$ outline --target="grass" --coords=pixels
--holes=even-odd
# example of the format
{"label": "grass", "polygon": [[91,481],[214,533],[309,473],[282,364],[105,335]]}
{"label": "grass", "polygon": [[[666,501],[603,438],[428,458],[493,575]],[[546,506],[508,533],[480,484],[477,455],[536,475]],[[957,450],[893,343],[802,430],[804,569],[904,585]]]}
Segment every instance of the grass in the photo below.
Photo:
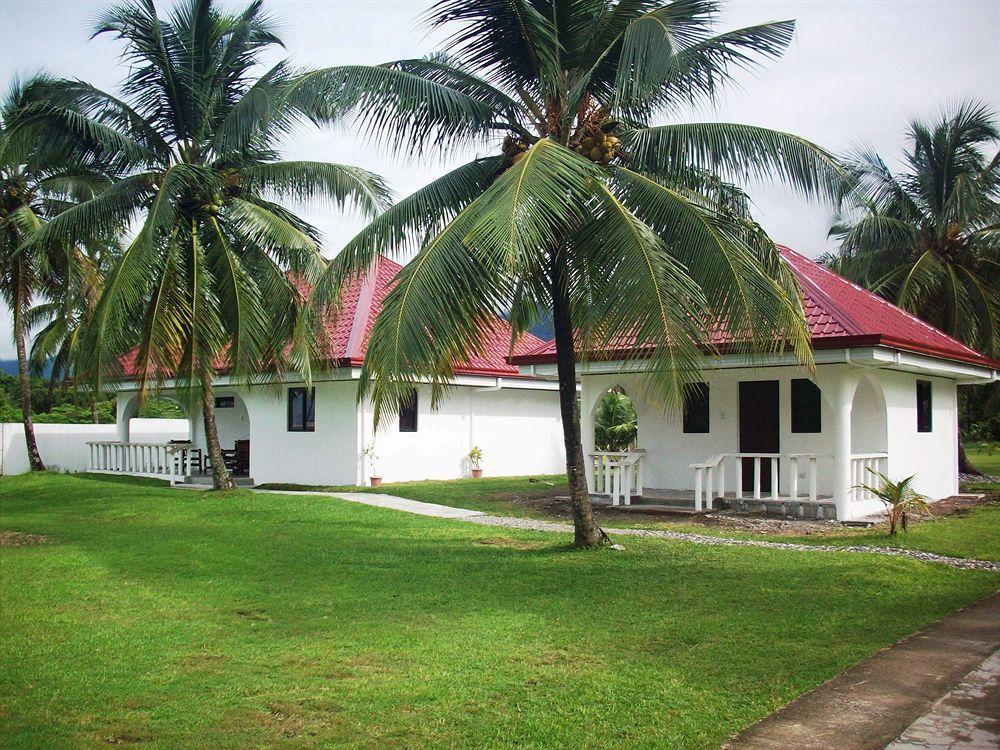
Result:
{"label": "grass", "polygon": [[972,465],[985,474],[993,476],[1000,476],[1000,442],[996,441],[989,442],[965,443],[967,457]]}
{"label": "grass", "polygon": [[387,483],[378,487],[297,485],[293,484],[260,484],[261,489],[327,492],[351,492],[384,493],[419,501],[476,510],[498,515],[551,519],[551,516],[526,506],[524,502],[548,497],[554,494],[568,494],[567,478],[563,475],[544,475],[528,477],[485,477],[478,479],[431,480],[393,483]]}
{"label": "grass", "polygon": [[1000,575],[867,555],[827,555],[629,539],[623,552],[570,550],[568,536],[503,530],[416,516],[310,496],[186,492],[102,478],[36,475],[0,479],[0,529],[48,536],[49,544],[0,549],[0,743],[4,748],[177,747],[624,747],[717,748],[727,737],[877,649],[1000,587]]}

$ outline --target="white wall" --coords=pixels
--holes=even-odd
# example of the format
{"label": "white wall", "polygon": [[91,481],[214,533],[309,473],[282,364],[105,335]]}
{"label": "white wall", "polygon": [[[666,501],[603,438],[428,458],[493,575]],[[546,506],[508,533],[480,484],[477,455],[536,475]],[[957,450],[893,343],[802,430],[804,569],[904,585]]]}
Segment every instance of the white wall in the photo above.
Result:
{"label": "white wall", "polygon": [[[89,470],[89,452],[88,441],[108,441],[116,439],[116,424],[35,424],[35,434],[41,458],[49,469],[76,472]],[[27,472],[29,468],[23,426],[19,423],[0,423],[0,475],[14,475]]]}
{"label": "white wall", "polygon": [[[888,430],[889,475],[895,480],[915,474],[914,488],[934,500],[959,492],[957,453],[958,428],[957,423],[957,388],[953,380],[893,371],[880,371],[879,375],[886,401]],[[918,433],[916,419],[916,380],[928,380],[932,382],[932,432]]]}
{"label": "white wall", "polygon": [[[593,411],[606,389],[618,384],[635,398],[638,418],[638,447],[645,449],[644,484],[650,488],[693,489],[694,473],[689,464],[705,461],[720,453],[738,453],[738,383],[751,380],[779,380],[780,452],[833,454],[835,449],[831,396],[845,391],[851,399],[851,453],[888,452],[888,475],[895,479],[916,473],[915,488],[935,500],[958,492],[957,453],[957,409],[956,386],[953,380],[885,369],[852,368],[841,364],[817,365],[815,379],[822,392],[822,433],[791,433],[791,379],[810,376],[804,369],[792,367],[753,368],[707,371],[704,378],[710,388],[710,434],[683,434],[680,418],[664,413],[644,399],[640,375],[590,375],[582,377],[583,433],[585,452],[593,451]],[[916,432],[916,380],[930,380],[933,384],[933,430],[929,433]],[[821,495],[831,495],[834,485],[834,460],[822,458],[818,463],[818,490]],[[790,483],[790,462],[782,459],[781,492],[788,492]],[[734,490],[736,461],[727,463],[727,490]],[[799,465],[800,487],[806,478],[804,465]],[[878,510],[882,505],[867,504],[867,510]]]}
{"label": "white wall", "polygon": [[133,417],[129,422],[129,433],[131,442],[163,443],[173,440],[187,440],[189,436],[189,423],[187,419],[147,418],[141,418]]}
{"label": "white wall", "polygon": [[[469,476],[468,452],[477,444],[484,452],[483,475],[496,476],[563,473],[565,468],[562,428],[557,391],[505,387],[500,390],[484,390],[475,387],[457,386],[447,392],[436,410],[431,410],[431,393],[429,385],[418,388],[418,431],[413,433],[399,432],[397,418],[384,420],[374,438],[379,460],[379,472],[385,482],[427,479],[447,479]],[[372,441],[373,410],[370,403],[365,404],[363,446]],[[363,481],[370,472],[366,469],[359,481]]]}
{"label": "white wall", "polygon": [[[642,376],[634,374],[583,376],[582,381],[582,425],[585,453],[594,450],[594,411],[604,393],[613,386],[620,385],[635,401],[638,421],[638,447],[647,451],[644,460],[644,483],[648,488],[694,489],[694,472],[689,465],[708,460],[719,454],[739,452],[739,381],[778,380],[779,440],[781,453],[804,453],[833,454],[830,405],[825,395],[845,374],[839,365],[818,366],[814,380],[824,394],[821,405],[822,433],[791,433],[791,379],[811,377],[806,369],[794,367],[779,367],[706,371],[702,379],[709,384],[709,433],[684,433],[681,416],[666,412],[646,397]],[[818,490],[821,495],[832,492],[832,458],[818,461]],[[731,459],[726,466],[728,492],[735,489],[737,462]],[[790,463],[785,460],[779,472],[783,492],[790,487]],[[799,467],[800,480],[806,480],[804,464]]]}
{"label": "white wall", "polygon": [[357,469],[357,407],[355,399],[356,384],[352,381],[315,382],[315,432],[290,432],[287,428],[287,392],[294,384],[283,386],[277,393],[273,389],[217,388],[216,396],[236,395],[243,400],[249,419],[248,429],[244,436],[250,439],[250,476],[258,483],[288,483],[320,485],[355,484]]}

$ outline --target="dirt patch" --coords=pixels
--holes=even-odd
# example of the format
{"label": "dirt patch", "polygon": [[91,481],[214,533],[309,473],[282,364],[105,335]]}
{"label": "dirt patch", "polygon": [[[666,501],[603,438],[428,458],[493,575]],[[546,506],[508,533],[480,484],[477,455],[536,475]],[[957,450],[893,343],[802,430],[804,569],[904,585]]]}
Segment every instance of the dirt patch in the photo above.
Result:
{"label": "dirt patch", "polygon": [[30,534],[13,531],[6,531],[0,530],[0,547],[23,547],[54,543],[53,539],[44,535]]}
{"label": "dirt patch", "polygon": [[939,518],[954,515],[965,515],[972,509],[979,506],[993,504],[1000,501],[1000,493],[986,493],[981,496],[976,494],[958,495],[945,498],[931,504],[932,517]]}
{"label": "dirt patch", "polygon": [[262,609],[237,609],[234,613],[237,617],[253,621],[270,621],[272,618]]}

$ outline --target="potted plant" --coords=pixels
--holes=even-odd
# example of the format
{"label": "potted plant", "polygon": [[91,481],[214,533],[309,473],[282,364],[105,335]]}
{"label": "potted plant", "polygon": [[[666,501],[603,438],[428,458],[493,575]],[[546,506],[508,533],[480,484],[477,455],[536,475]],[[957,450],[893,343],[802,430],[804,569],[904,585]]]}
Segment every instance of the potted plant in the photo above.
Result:
{"label": "potted plant", "polygon": [[378,474],[378,455],[376,451],[376,447],[374,442],[367,445],[363,452],[366,464],[370,471],[369,482],[370,480],[370,486],[375,487],[381,486],[382,482],[382,478]]}
{"label": "potted plant", "polygon": [[483,471],[481,467],[481,463],[483,459],[483,452],[481,448],[477,446],[473,446],[468,455],[469,460],[472,468],[471,473],[473,478],[478,479],[482,477]]}

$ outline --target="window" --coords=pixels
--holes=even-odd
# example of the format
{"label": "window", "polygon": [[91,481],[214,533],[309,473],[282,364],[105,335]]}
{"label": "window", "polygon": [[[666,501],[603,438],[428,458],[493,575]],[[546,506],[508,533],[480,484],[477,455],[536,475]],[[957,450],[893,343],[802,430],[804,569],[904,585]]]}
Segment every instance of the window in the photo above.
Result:
{"label": "window", "polygon": [[710,433],[709,408],[709,387],[707,383],[696,383],[686,386],[685,393],[685,402],[683,418],[683,433]]}
{"label": "window", "polygon": [[793,379],[791,383],[791,433],[818,433],[822,432],[821,423],[821,390],[809,379]]}
{"label": "window", "polygon": [[215,408],[220,409],[235,408],[235,396],[221,396],[215,398]]}
{"label": "window", "polygon": [[417,416],[418,402],[416,389],[410,391],[408,396],[401,397],[399,409],[399,432],[417,432]]}
{"label": "window", "polygon": [[917,380],[916,385],[917,427],[917,432],[932,432],[932,385],[930,381]]}
{"label": "window", "polygon": [[288,388],[288,431],[315,431],[315,389],[299,388]]}

